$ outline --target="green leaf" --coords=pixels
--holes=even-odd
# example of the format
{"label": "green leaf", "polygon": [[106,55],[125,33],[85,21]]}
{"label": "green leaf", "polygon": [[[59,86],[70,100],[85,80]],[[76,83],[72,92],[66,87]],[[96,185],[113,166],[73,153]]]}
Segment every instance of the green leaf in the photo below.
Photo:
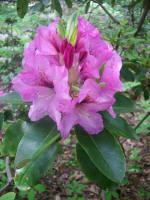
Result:
{"label": "green leaf", "polygon": [[4,118],[2,113],[0,113],[0,131],[2,128]]}
{"label": "green leaf", "polygon": [[27,195],[28,199],[29,200],[34,200],[35,196],[35,192],[32,188],[28,193]]}
{"label": "green leaf", "polygon": [[29,1],[27,0],[17,0],[17,12],[19,17],[22,18],[24,17],[28,10],[28,5]]}
{"label": "green leaf", "polygon": [[52,0],[52,6],[60,15],[61,17],[62,15],[62,10],[61,5],[59,1],[60,0]]}
{"label": "green leaf", "polygon": [[68,23],[67,24],[65,36],[68,40],[69,42],[71,39],[72,35],[77,27],[77,22],[78,24],[77,19],[77,12],[75,13],[73,13],[71,17],[68,19]]}
{"label": "green leaf", "polygon": [[39,184],[37,185],[33,188],[39,192],[44,192],[46,190],[44,186],[41,184]]}
{"label": "green leaf", "polygon": [[133,101],[121,93],[119,93],[119,92],[115,94],[115,97],[117,101],[116,102],[113,106],[113,108],[116,114],[118,114],[132,112],[140,111],[140,107]]}
{"label": "green leaf", "polygon": [[72,8],[72,0],[65,0],[66,3],[69,8]]}
{"label": "green leaf", "polygon": [[125,160],[123,152],[121,147],[117,139],[106,130],[105,130],[100,133],[96,135],[91,135],[85,132],[80,126],[76,126],[75,129],[76,135],[79,142],[79,143],[88,155],[90,159],[94,164],[97,169],[105,176],[109,179],[114,182],[119,183],[121,182],[125,174]]}
{"label": "green leaf", "polygon": [[60,36],[60,37],[62,41],[65,37],[65,28],[64,23],[62,19],[60,19],[57,25],[57,30]]}
{"label": "green leaf", "polygon": [[117,118],[112,118],[110,114],[107,112],[102,112],[103,120],[105,129],[111,133],[117,136],[121,136],[127,138],[136,140],[134,139],[136,139],[136,135],[135,135],[136,133],[134,129],[130,126],[127,123],[124,119],[118,116],[115,117]]}
{"label": "green leaf", "polygon": [[89,180],[94,182],[98,184],[102,189],[111,188],[115,187],[116,185],[115,183],[110,180],[99,171],[99,170],[90,159],[88,155],[81,146],[80,144],[77,144],[76,147],[77,158],[81,167],[82,170],[88,178]]}
{"label": "green leaf", "polygon": [[147,100],[149,99],[149,91],[146,87],[144,90],[144,99]]}
{"label": "green leaf", "polygon": [[11,92],[5,95],[0,97],[0,101],[4,102],[2,103],[11,104],[23,104],[24,103],[21,98],[19,94],[15,92]]}
{"label": "green leaf", "polygon": [[134,79],[134,75],[131,71],[131,70],[125,67],[122,67],[120,74],[122,78],[123,78],[127,81],[134,81],[135,77]]}
{"label": "green leaf", "polygon": [[59,139],[60,135],[56,128],[56,124],[48,117],[46,117],[36,122],[28,123],[27,123],[24,131],[24,135],[20,142],[18,146],[17,152],[15,160],[15,164],[19,169],[16,170],[16,175],[15,182],[18,188],[26,189],[29,186],[34,186],[44,174],[52,165],[56,156],[57,151],[58,147],[57,140]]}
{"label": "green leaf", "polygon": [[14,192],[9,192],[5,194],[1,197],[0,196],[0,200],[14,200],[16,195]]}
{"label": "green leaf", "polygon": [[77,38],[77,31],[78,31],[76,27],[73,32],[71,37],[70,42],[72,45],[73,46],[75,46]]}
{"label": "green leaf", "polygon": [[23,121],[19,120],[19,121],[15,123],[8,127],[6,131],[5,130],[4,139],[1,145],[2,155],[5,156],[9,154],[10,157],[15,157],[18,145],[20,141],[24,134],[24,127],[25,123]]}
{"label": "green leaf", "polygon": [[90,7],[90,1],[86,4],[85,9],[85,13],[87,14]]}

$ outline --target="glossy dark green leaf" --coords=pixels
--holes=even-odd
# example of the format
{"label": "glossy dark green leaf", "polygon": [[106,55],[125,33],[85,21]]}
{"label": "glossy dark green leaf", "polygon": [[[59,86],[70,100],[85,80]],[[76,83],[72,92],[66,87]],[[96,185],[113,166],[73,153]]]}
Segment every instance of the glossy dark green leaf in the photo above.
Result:
{"label": "glossy dark green leaf", "polygon": [[66,3],[69,8],[72,8],[72,0],[65,0]]}
{"label": "glossy dark green leaf", "polygon": [[8,127],[6,131],[5,130],[4,138],[1,145],[2,155],[5,156],[9,154],[10,157],[15,157],[18,145],[20,141],[24,134],[24,128],[25,122],[24,122],[20,120],[19,121],[15,123]]}
{"label": "glossy dark green leaf", "polygon": [[85,13],[88,13],[88,11],[90,7],[90,1],[86,4],[85,9]]}
{"label": "glossy dark green leaf", "polygon": [[0,131],[2,128],[4,118],[2,113],[0,113]]}
{"label": "glossy dark green leaf", "polygon": [[23,137],[20,142],[18,146],[17,152],[15,160],[15,164],[19,169],[15,170],[17,175],[15,179],[15,184],[16,182],[17,187],[22,188],[28,188],[26,187],[35,185],[44,174],[52,165],[56,155],[58,147],[58,145],[57,141],[60,136],[56,128],[56,124],[48,117],[45,117],[45,118],[38,121],[39,122],[26,123],[25,132]]}
{"label": "glossy dark green leaf", "polygon": [[16,195],[14,192],[9,192],[0,197],[0,200],[14,200]]}
{"label": "glossy dark green leaf", "polygon": [[61,5],[59,1],[60,0],[52,0],[52,5],[55,10],[60,14],[61,17],[62,15],[62,10]]}
{"label": "glossy dark green leaf", "polygon": [[5,95],[0,97],[0,101],[7,104],[23,104],[24,103],[21,98],[19,94],[15,92],[11,92]]}
{"label": "glossy dark green leaf", "polygon": [[88,155],[81,146],[80,144],[77,144],[76,147],[77,158],[79,162],[80,166],[82,170],[88,178],[89,180],[94,182],[98,184],[102,189],[110,188],[114,188],[112,187],[116,186],[116,183],[115,183],[110,180],[99,171],[99,170],[90,159]]}
{"label": "glossy dark green leaf", "polygon": [[112,117],[108,112],[104,112],[102,113],[104,125],[105,129],[109,131],[111,133],[117,136],[121,136],[127,138],[136,140],[134,139],[136,139],[136,135],[135,135],[136,133],[134,129],[130,126],[127,123],[122,117],[116,116],[116,118],[112,118]]}
{"label": "glossy dark green leaf", "polygon": [[115,0],[111,0],[112,7],[116,6],[115,5]]}
{"label": "glossy dark green leaf", "polygon": [[131,71],[131,70],[125,67],[122,67],[120,74],[122,78],[123,78],[127,81],[134,81],[134,75]]}
{"label": "glossy dark green leaf", "polygon": [[127,97],[121,93],[120,94],[119,92],[115,94],[116,102],[113,106],[113,108],[116,114],[118,114],[132,112],[140,111],[140,107],[132,100]]}
{"label": "glossy dark green leaf", "polygon": [[144,99],[147,100],[149,99],[149,93],[150,93],[148,89],[146,87],[144,90]]}
{"label": "glossy dark green leaf", "polygon": [[96,135],[90,135],[79,126],[76,126],[75,129],[76,135],[80,145],[81,145],[84,150],[88,155],[90,159],[102,174],[112,181],[117,183],[121,182],[125,174],[125,160],[123,152],[121,147],[117,139],[106,130],[105,130],[100,133]]}
{"label": "glossy dark green leaf", "polygon": [[28,8],[29,0],[17,0],[17,12],[19,17],[22,18],[24,17],[28,10]]}

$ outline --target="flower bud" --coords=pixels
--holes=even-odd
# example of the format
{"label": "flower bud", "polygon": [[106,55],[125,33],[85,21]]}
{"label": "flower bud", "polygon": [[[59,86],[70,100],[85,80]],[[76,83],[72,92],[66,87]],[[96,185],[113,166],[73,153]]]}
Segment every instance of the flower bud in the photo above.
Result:
{"label": "flower bud", "polygon": [[69,43],[68,43],[66,49],[65,47],[64,55],[64,59],[65,65],[68,69],[69,68],[72,66],[74,57],[74,47]]}
{"label": "flower bud", "polygon": [[63,55],[64,53],[64,52],[67,46],[68,42],[66,38],[62,41],[60,49],[60,51]]}

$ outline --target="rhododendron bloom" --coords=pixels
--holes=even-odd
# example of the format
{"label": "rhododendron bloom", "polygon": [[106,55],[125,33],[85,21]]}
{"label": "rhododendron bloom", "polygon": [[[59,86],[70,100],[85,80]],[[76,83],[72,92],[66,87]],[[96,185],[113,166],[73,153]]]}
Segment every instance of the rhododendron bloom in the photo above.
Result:
{"label": "rhododendron bloom", "polygon": [[114,117],[116,116],[111,106],[115,103],[114,94],[118,91],[122,91],[122,84],[120,80],[120,71],[122,64],[120,57],[110,44],[102,40],[97,29],[93,27],[90,23],[82,18],[78,18],[78,25],[74,28],[78,31],[74,41],[66,36],[62,38],[57,28],[60,19],[57,19],[47,27],[43,26],[38,27],[36,36],[24,53],[23,64],[24,69],[13,79],[13,86],[15,90],[21,94],[23,100],[27,102],[32,102],[29,112],[30,119],[34,121],[38,120],[47,114],[57,123],[57,128],[62,132],[62,138],[66,139],[68,136],[70,131],[74,125],[79,124],[90,134],[97,134],[103,130],[103,121],[102,116],[97,112],[106,110]]}
{"label": "rhododendron bloom", "polygon": [[[0,97],[6,95],[4,94],[7,94],[2,91],[0,91]],[[0,102],[0,105],[4,103],[2,102]]]}

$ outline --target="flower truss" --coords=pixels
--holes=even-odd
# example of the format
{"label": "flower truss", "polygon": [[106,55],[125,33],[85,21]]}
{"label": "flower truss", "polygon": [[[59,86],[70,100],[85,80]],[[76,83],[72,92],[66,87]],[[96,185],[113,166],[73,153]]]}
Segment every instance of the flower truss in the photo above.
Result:
{"label": "flower truss", "polygon": [[58,130],[60,130],[63,139],[67,138],[72,127],[77,124],[81,126],[90,134],[97,134],[103,130],[103,121],[102,116],[97,112],[106,110],[114,117],[116,116],[111,106],[115,103],[114,94],[118,91],[122,91],[122,84],[120,80],[120,71],[122,64],[120,57],[110,44],[102,40],[97,29],[93,27],[90,23],[82,18],[78,18],[78,21],[74,29],[68,33],[62,34],[58,28],[60,21],[58,18],[48,26],[41,26],[37,28],[37,34],[24,53],[23,64],[23,70],[13,79],[13,88],[21,94],[22,99],[26,102],[32,102],[29,112],[29,117],[33,122],[47,115],[56,122]]}
{"label": "flower truss", "polygon": [[[4,94],[7,94],[2,91],[0,91],[0,97],[6,95]],[[4,103],[2,102],[0,102],[0,105]]]}

